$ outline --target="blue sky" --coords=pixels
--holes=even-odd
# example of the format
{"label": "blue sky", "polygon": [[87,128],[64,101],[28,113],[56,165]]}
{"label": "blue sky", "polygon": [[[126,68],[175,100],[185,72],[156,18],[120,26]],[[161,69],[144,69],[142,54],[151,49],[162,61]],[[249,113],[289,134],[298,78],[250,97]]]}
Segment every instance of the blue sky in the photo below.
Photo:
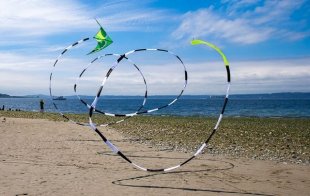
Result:
{"label": "blue sky", "polygon": [[[225,84],[225,70],[219,56],[214,51],[202,46],[192,46],[188,43],[194,38],[204,39],[215,44],[221,48],[230,60],[232,73],[232,94],[245,93],[300,92],[309,92],[310,76],[309,1],[303,0],[286,1],[276,0],[271,1],[255,0],[214,1],[198,0],[191,2],[183,0],[150,0],[140,1],[136,0],[104,1],[68,0],[64,1],[48,0],[43,1],[35,0],[21,1],[0,1],[0,92],[14,95],[37,94],[48,94],[48,79],[54,60],[65,47],[78,40],[85,37],[92,37],[99,28],[93,18],[97,18],[113,40],[115,42],[103,51],[87,57],[84,53],[90,50],[97,44],[93,42],[77,48],[75,52],[68,54],[56,69],[55,88],[56,94],[73,94],[72,87],[75,78],[91,59],[105,53],[122,53],[139,48],[161,48],[170,50],[179,55],[184,61],[189,73],[189,83],[186,94],[224,94]],[[136,64],[140,66],[146,76],[152,94],[175,94],[183,84],[181,71],[177,61],[171,57],[163,55],[137,54],[132,57]],[[114,75],[107,90],[107,94],[126,94],[135,95],[141,93],[141,77],[131,68],[123,66]],[[80,94],[93,94],[96,90],[102,76],[115,59],[105,60],[106,67],[90,69],[88,74],[81,82]]]}

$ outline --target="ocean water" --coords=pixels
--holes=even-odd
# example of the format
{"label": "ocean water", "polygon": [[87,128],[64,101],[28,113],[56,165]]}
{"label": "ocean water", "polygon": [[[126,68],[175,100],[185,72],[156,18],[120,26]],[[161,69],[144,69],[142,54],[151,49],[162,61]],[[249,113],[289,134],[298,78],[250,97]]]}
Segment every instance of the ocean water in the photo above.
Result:
{"label": "ocean water", "polygon": [[[240,117],[305,117],[310,118],[310,99],[306,98],[296,98],[292,97],[288,98],[263,98],[259,96],[253,97],[238,96],[230,98],[225,111],[225,116]],[[172,105],[163,109],[152,113],[152,115],[162,115],[193,116],[218,116],[221,111],[223,101],[223,97],[195,96],[190,96],[188,97],[182,98]],[[98,103],[97,109],[111,113],[131,113],[136,111],[141,105],[143,101],[143,97],[116,97],[102,98]],[[10,108],[14,110],[19,109],[25,111],[39,111],[39,102],[41,98],[0,98],[0,109],[4,105],[6,110]],[[66,100],[58,100],[53,101],[58,105],[60,111],[64,113],[88,113],[88,109],[77,99],[71,97]],[[149,98],[144,108],[145,109],[153,109],[165,105],[174,99],[168,96],[163,96],[161,97],[154,97]],[[57,112],[49,98],[44,98],[45,106],[45,111],[50,112]],[[93,100],[89,98],[84,98],[85,101],[90,104]]]}

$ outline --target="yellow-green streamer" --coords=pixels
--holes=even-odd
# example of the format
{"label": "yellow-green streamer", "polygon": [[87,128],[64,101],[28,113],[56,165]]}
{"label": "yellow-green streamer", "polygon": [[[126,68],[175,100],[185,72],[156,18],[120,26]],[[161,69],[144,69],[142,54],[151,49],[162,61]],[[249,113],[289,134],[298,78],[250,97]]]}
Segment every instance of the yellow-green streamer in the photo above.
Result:
{"label": "yellow-green streamer", "polygon": [[224,54],[218,47],[211,43],[201,40],[195,39],[196,40],[192,40],[191,43],[193,45],[204,44],[216,50],[221,56],[225,64],[225,66],[229,66],[229,63],[225,55]]}

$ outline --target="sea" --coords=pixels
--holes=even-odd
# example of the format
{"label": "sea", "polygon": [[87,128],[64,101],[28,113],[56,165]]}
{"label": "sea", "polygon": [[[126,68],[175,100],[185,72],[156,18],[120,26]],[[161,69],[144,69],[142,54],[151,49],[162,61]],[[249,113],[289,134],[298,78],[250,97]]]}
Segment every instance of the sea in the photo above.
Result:
{"label": "sea", "polygon": [[[225,116],[236,117],[265,117],[282,118],[286,117],[299,118],[310,118],[310,93],[275,93],[273,94],[230,95],[225,112]],[[40,111],[40,100],[43,99],[45,112],[56,112],[81,114],[89,112],[86,106],[81,103],[76,97],[72,96],[65,97],[66,100],[52,100],[47,96],[37,97],[20,97],[0,98],[0,109],[11,110],[34,111]],[[202,116],[215,117],[220,114],[224,100],[224,96],[214,96],[210,95],[206,96],[199,95],[197,96],[183,96],[176,102],[170,106],[152,113],[151,115],[172,116]],[[108,96],[100,98],[96,109],[104,112],[122,114],[133,113],[140,109],[139,111],[154,109],[165,105],[173,101],[175,97],[171,96],[152,96],[148,98],[146,103],[142,109],[140,108],[143,103],[143,97],[135,96]],[[83,100],[89,104],[93,102],[93,97],[87,96],[83,96]],[[55,109],[53,102],[57,105],[58,110]]]}

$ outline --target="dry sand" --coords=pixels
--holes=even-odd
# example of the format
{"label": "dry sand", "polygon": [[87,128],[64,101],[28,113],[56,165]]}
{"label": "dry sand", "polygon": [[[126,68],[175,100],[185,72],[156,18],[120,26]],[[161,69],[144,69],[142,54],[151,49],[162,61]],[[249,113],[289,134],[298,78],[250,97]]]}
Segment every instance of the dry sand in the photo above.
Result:
{"label": "dry sand", "polygon": [[[1,117],[0,122],[0,195],[111,195],[222,195],[310,195],[310,165],[302,165],[245,159],[246,158],[235,159],[204,154],[194,161],[174,172],[166,173],[147,173],[134,168],[119,157],[112,154],[95,133],[88,128],[65,122],[56,122],[45,120],[39,120],[8,118],[3,122]],[[189,156],[189,154],[168,151],[159,151],[151,147],[128,140],[113,130],[103,129],[104,133],[121,149],[131,157],[134,162],[142,163],[146,167],[156,167],[176,165]]]}

